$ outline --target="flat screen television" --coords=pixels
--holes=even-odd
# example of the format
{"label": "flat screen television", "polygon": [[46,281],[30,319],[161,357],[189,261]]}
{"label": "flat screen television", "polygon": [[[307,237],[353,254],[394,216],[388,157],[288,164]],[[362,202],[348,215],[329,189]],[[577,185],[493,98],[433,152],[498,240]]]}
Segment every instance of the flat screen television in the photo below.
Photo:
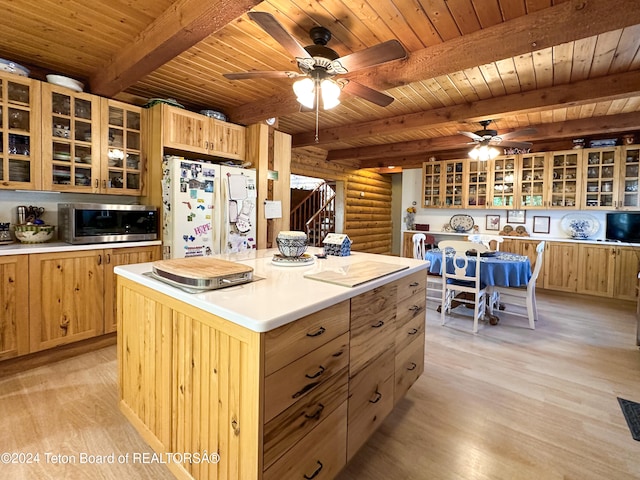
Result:
{"label": "flat screen television", "polygon": [[640,243],[640,213],[607,213],[606,220],[606,236],[607,240],[613,240],[634,243]]}

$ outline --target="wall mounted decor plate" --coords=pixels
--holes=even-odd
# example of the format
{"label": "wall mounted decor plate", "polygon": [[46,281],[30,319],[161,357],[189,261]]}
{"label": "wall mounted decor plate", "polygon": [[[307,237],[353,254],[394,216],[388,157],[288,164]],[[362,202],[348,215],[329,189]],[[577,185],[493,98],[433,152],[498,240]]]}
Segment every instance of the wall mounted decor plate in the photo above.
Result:
{"label": "wall mounted decor plate", "polygon": [[462,233],[470,231],[473,227],[475,223],[473,218],[469,215],[463,214],[458,214],[452,216],[449,222],[453,230],[457,232]]}
{"label": "wall mounted decor plate", "polygon": [[572,213],[564,216],[561,220],[561,229],[572,238],[577,239],[586,239],[596,234],[600,228],[600,223],[594,216],[583,213]]}

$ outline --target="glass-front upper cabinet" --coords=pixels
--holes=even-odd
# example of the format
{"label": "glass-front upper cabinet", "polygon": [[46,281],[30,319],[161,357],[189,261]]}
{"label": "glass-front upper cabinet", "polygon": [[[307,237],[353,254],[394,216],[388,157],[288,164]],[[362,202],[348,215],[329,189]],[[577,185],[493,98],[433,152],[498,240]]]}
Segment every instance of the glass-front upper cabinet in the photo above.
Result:
{"label": "glass-front upper cabinet", "polygon": [[42,91],[43,184],[45,189],[56,191],[69,191],[99,193],[100,188],[100,132],[99,128],[100,114],[100,97],[75,91],[43,82]]}
{"label": "glass-front upper cabinet", "polygon": [[582,207],[587,210],[599,209],[610,210],[617,206],[618,200],[618,182],[619,178],[617,174],[619,150],[614,147],[595,149],[585,149],[583,152],[582,164],[583,186],[583,198]]}
{"label": "glass-front upper cabinet", "polygon": [[424,196],[423,201],[423,208],[429,208],[439,207],[442,205],[440,191],[441,193],[441,174],[442,166],[440,162],[423,162],[423,174],[422,178],[423,182],[423,192]]}
{"label": "glass-front upper cabinet", "polygon": [[550,190],[548,194],[550,199],[548,207],[556,209],[575,209],[580,203],[580,188],[581,183],[580,172],[580,167],[583,151],[579,149],[573,150],[551,152],[550,165],[548,172],[548,183]]}
{"label": "glass-front upper cabinet", "polygon": [[441,197],[442,205],[446,207],[463,208],[464,184],[464,177],[465,173],[464,169],[466,160],[450,160],[442,162],[442,168],[444,171],[442,177],[443,181],[442,186],[443,193]]}
{"label": "glass-front upper cabinet", "polygon": [[102,156],[103,161],[101,179],[102,177],[101,188],[105,193],[112,193],[132,195],[141,195],[143,183],[142,176],[144,169],[141,151],[141,119],[142,109],[136,106],[102,98],[102,137],[103,141]]}
{"label": "glass-front upper cabinet", "polygon": [[0,188],[7,189],[41,189],[40,143],[38,122],[40,114],[40,82],[9,73],[1,73],[0,79]]}
{"label": "glass-front upper cabinet", "polygon": [[488,184],[488,162],[484,161],[470,159],[468,162],[466,196],[466,207],[471,208],[487,208],[489,191]]}
{"label": "glass-front upper cabinet", "polygon": [[639,170],[640,164],[640,145],[629,145],[623,147],[620,160],[621,167],[620,172],[620,177],[621,183],[619,187],[619,199],[618,208],[628,210],[637,210],[640,206],[640,194],[639,190],[640,178],[640,174]]}
{"label": "glass-front upper cabinet", "polygon": [[491,176],[491,189],[489,206],[492,208],[501,208],[499,207],[517,208],[516,201],[516,186],[518,181],[517,174],[516,156],[502,156],[489,161]]}
{"label": "glass-front upper cabinet", "polygon": [[546,157],[545,153],[532,153],[530,154],[522,154],[520,160],[520,167],[519,171],[520,179],[520,190],[518,208],[537,209],[547,208],[547,203],[545,183],[545,177]]}

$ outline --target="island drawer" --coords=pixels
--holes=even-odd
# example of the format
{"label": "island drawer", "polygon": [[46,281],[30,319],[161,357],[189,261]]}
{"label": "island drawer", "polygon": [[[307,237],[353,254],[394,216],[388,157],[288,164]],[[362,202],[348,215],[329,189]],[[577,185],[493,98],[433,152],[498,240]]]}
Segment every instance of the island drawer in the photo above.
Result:
{"label": "island drawer", "polygon": [[349,330],[350,301],[347,300],[273,330],[265,334],[265,375],[269,375],[297,359]]}
{"label": "island drawer", "polygon": [[330,414],[347,400],[348,394],[348,369],[344,368],[343,370],[321,384],[318,388],[289,407],[266,424],[264,428],[264,458],[263,463],[265,470],[290,448],[296,444]]}
{"label": "island drawer", "polygon": [[414,318],[419,317],[424,321],[425,320],[426,304],[426,295],[424,292],[421,294],[412,296],[398,302],[396,316],[396,327],[398,328],[407,323],[412,321]]}
{"label": "island drawer", "polygon": [[268,422],[278,414],[306,395],[349,364],[349,334],[345,333],[340,336],[293,362],[265,378],[264,422]]}
{"label": "island drawer", "polygon": [[424,329],[413,341],[400,351],[396,351],[395,370],[394,403],[401,399],[408,390],[422,373],[424,369]]}
{"label": "island drawer", "polygon": [[397,297],[398,301],[419,293],[422,292],[422,296],[426,296],[425,289],[426,291],[427,270],[425,269],[400,279],[395,282],[397,286]]}
{"label": "island drawer", "polygon": [[351,299],[351,311],[350,376],[352,377],[372,360],[389,348],[393,348],[395,338],[396,296],[397,292],[395,283],[379,287]]}
{"label": "island drawer", "polygon": [[348,435],[347,460],[353,456],[383,421],[393,408],[394,402],[394,364],[395,354],[394,349],[390,348],[351,379],[349,385],[348,424]]}
{"label": "island drawer", "polygon": [[333,480],[346,464],[347,410],[347,403],[346,401],[328,416],[315,428],[269,468],[264,471],[263,480],[273,480],[313,478],[315,480]]}
{"label": "island drawer", "polygon": [[412,317],[409,321],[401,323],[401,324],[397,322],[395,345],[395,349],[396,353],[399,353],[409,346],[409,344],[419,337],[424,337],[425,329],[425,321],[424,308],[419,315]]}

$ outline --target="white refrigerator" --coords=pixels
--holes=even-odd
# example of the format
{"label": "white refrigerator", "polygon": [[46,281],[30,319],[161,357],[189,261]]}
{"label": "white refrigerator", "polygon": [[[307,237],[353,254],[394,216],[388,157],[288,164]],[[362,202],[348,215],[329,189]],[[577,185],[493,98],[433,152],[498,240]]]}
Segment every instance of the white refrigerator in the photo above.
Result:
{"label": "white refrigerator", "polygon": [[256,205],[257,195],[255,170],[246,169],[186,159],[178,156],[166,155],[163,160],[162,192],[163,198],[163,259],[180,258],[237,252],[256,248]]}

